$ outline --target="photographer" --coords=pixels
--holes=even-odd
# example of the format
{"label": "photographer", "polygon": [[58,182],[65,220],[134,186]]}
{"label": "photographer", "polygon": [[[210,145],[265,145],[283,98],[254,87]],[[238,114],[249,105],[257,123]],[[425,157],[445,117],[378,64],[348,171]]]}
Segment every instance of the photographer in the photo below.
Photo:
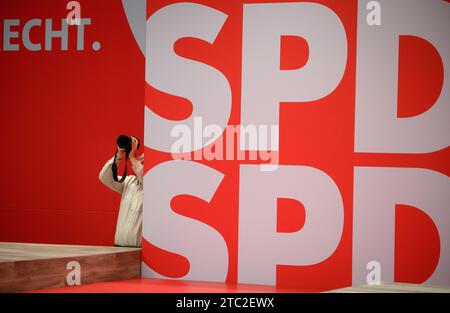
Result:
{"label": "photographer", "polygon": [[[139,141],[136,137],[119,136],[118,143],[121,137],[125,137],[129,142],[126,148],[122,145],[117,145],[117,154],[106,162],[99,174],[99,180],[105,185],[111,189],[121,194],[121,199],[115,235],[115,246],[141,247],[142,219],[143,197],[143,168],[144,156],[142,153],[137,159],[136,152],[139,146]],[[123,159],[125,153],[125,163],[128,157],[131,162],[132,168],[136,175],[130,175],[125,177],[117,176],[117,168]],[[124,175],[126,175],[126,169]]]}

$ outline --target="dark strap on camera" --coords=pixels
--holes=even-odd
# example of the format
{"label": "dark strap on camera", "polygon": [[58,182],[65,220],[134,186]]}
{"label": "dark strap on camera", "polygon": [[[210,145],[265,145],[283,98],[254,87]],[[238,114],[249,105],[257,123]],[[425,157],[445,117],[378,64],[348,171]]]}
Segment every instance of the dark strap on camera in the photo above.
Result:
{"label": "dark strap on camera", "polygon": [[116,159],[118,151],[117,149],[116,152],[114,156],[114,160],[112,165],[112,169],[113,179],[117,182],[118,182],[122,183],[125,179],[127,175],[127,164],[128,156],[129,152],[127,150],[126,152],[125,167],[124,172],[120,180],[118,178],[117,171],[118,169],[116,163]]}

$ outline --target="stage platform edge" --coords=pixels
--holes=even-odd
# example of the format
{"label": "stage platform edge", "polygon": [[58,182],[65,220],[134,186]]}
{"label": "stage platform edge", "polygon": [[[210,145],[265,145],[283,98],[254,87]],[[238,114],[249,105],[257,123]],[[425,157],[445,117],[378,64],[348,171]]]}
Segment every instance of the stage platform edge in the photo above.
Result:
{"label": "stage platform edge", "polygon": [[141,249],[107,246],[60,245],[52,244],[19,243],[5,242],[0,242],[0,292],[15,292],[54,288],[60,288],[68,286],[67,279],[68,275],[70,281],[78,265],[68,264],[74,260],[79,264],[81,283],[86,284],[140,278],[141,272]]}

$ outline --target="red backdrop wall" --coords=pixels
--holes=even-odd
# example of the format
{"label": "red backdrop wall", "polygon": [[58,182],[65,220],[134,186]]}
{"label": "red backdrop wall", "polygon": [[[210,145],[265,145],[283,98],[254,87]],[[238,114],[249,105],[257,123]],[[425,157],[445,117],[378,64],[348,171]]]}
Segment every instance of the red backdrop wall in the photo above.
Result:
{"label": "red backdrop wall", "polygon": [[[44,26],[32,28],[30,41],[45,44],[44,19],[53,19],[54,29],[59,29],[61,20],[67,16],[66,0],[6,0],[0,2],[0,43],[3,43],[4,20],[20,19],[20,25],[11,29],[20,33],[19,38],[12,38],[11,43],[19,45],[19,51],[6,51],[4,46],[0,46],[0,127],[1,131],[0,241],[109,245],[113,243],[119,196],[106,188],[96,178],[105,161],[113,155],[115,137],[122,132],[143,137],[144,117],[144,57],[131,33],[121,0],[81,1],[81,16],[93,20],[85,29],[85,50],[77,51],[76,28],[69,27],[68,51],[62,51],[60,39],[54,39],[52,51],[29,51],[22,42],[23,27],[30,19],[41,19]],[[326,261],[307,267],[278,266],[277,271],[279,285],[298,287],[298,282],[312,290],[330,289],[352,284],[353,169],[358,166],[420,168],[430,169],[448,176],[450,172],[449,148],[426,154],[357,153],[354,148],[357,39],[357,0],[318,1],[337,14],[345,29],[348,55],[344,74],[335,91],[311,104],[284,103],[280,108],[280,165],[303,165],[318,168],[330,175],[339,187],[343,200],[345,217],[341,241],[333,254]],[[232,91],[232,109],[228,125],[238,125],[240,121],[242,38],[242,12],[244,3],[281,1],[225,1],[204,0],[195,2],[217,9],[230,16],[213,45],[191,38],[182,39],[173,47],[178,55],[213,66],[226,76]],[[398,117],[410,117],[425,112],[439,95],[443,83],[444,69],[434,48],[418,38],[404,36],[400,39],[399,52]],[[173,201],[176,213],[199,220],[213,227],[224,237],[229,249],[229,266],[226,282],[237,282],[238,238],[239,166],[249,161],[201,161],[224,173],[225,177],[212,202],[210,211],[195,210],[205,204],[188,197],[180,197]],[[395,280],[407,282],[423,282],[434,270],[439,254],[439,239],[432,221],[421,211],[397,205],[395,243]],[[163,117],[176,120],[186,117],[190,111],[189,103],[185,99],[156,90],[147,84],[145,105]],[[182,277],[188,269],[184,258],[153,246],[150,239],[144,245],[144,261],[157,272],[170,277]],[[308,59],[305,43],[287,39],[281,42],[280,65],[283,69],[300,67]],[[277,231],[287,231],[301,227],[304,217],[286,203],[279,201]],[[170,154],[148,149],[146,160],[147,172],[163,161],[171,160]],[[149,1],[147,17],[177,0]],[[100,51],[93,50],[92,44],[97,41],[101,43]]]}
{"label": "red backdrop wall", "polygon": [[[20,33],[19,38],[12,38],[10,43],[19,44],[19,51],[0,51],[0,125],[2,140],[0,195],[0,241],[106,245],[113,243],[119,196],[102,185],[97,177],[104,162],[113,155],[115,138],[121,133],[133,134],[143,137],[144,58],[133,36],[120,0],[81,1],[81,18],[91,18],[91,25],[85,25],[85,49],[81,51],[76,50],[77,34],[75,26],[69,26],[68,51],[61,51],[61,39],[54,39],[52,51],[44,51],[45,24],[44,19],[52,18],[54,30],[61,29],[61,19],[67,17],[66,1],[44,0],[34,1],[24,0],[0,1],[1,37],[3,43],[3,20],[8,19],[20,19],[20,26],[10,28]],[[25,22],[32,19],[42,19],[42,27],[34,27],[30,33],[30,40],[35,43],[42,42],[42,51],[28,51],[20,38]],[[101,48],[96,52],[92,47],[94,41],[100,42]]]}

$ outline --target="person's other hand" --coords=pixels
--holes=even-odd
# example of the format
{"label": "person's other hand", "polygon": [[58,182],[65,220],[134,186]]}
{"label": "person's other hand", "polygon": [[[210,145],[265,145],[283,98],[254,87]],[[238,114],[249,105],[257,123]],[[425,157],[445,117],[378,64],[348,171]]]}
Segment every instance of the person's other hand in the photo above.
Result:
{"label": "person's other hand", "polygon": [[137,138],[132,136],[131,137],[131,141],[132,139],[131,146],[131,150],[129,154],[130,158],[132,158],[134,159],[136,155],[135,154],[135,153],[138,148],[138,144],[139,142]]}
{"label": "person's other hand", "polygon": [[143,165],[144,161],[144,154],[141,154],[138,158],[137,160]]}

